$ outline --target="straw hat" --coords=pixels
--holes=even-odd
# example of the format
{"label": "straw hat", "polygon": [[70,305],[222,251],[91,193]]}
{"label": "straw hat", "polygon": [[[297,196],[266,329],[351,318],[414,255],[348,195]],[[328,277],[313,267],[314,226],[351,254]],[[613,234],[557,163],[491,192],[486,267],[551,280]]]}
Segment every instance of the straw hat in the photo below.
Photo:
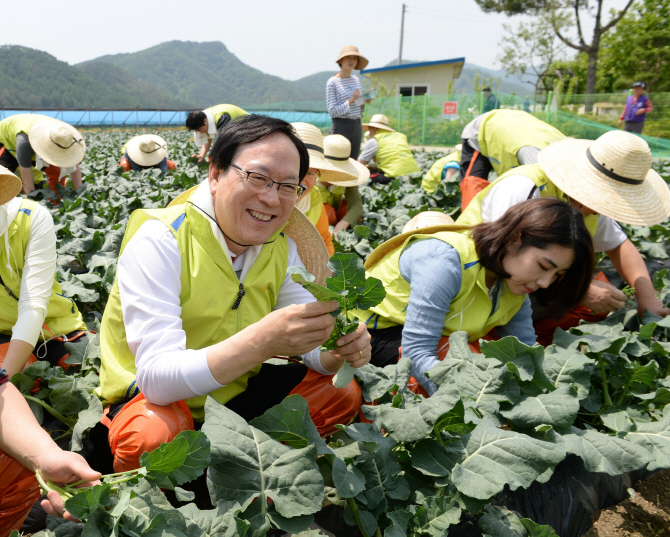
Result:
{"label": "straw hat", "polygon": [[[325,157],[328,162],[345,174],[345,180],[331,181],[334,184],[347,187],[357,186],[367,181],[370,176],[370,171],[366,166],[351,158],[351,144],[349,140],[341,135],[336,134],[324,137]],[[322,177],[321,181],[325,181]]]}
{"label": "straw hat", "polygon": [[411,219],[402,229],[402,233],[408,232],[430,227],[444,225],[453,225],[455,222],[451,217],[441,212],[433,211],[425,211],[418,214]]}
{"label": "straw hat", "polygon": [[361,70],[365,68],[369,63],[367,59],[359,53],[358,48],[354,46],[346,46],[342,48],[340,53],[335,63],[339,63],[341,59],[347,56],[358,56],[358,61],[354,69],[357,70]]}
{"label": "straw hat", "polygon": [[390,127],[388,123],[389,123],[388,117],[383,114],[376,114],[372,116],[372,117],[369,123],[362,124],[364,130],[368,130],[370,126],[380,129],[395,132],[395,130]]}
{"label": "straw hat", "polygon": [[3,205],[7,203],[17,196],[21,192],[23,185],[21,179],[5,167],[0,166],[0,205]]}
{"label": "straw hat", "polygon": [[412,236],[418,234],[432,234],[444,231],[451,231],[456,232],[470,229],[471,226],[452,224],[444,224],[432,225],[428,227],[417,228],[409,231],[404,231],[409,225],[409,221],[402,233],[386,241],[376,248],[369,256],[364,265],[366,269],[370,269],[389,253],[404,244],[407,239]]}
{"label": "straw hat", "polygon": [[126,144],[126,150],[131,160],[140,166],[155,166],[165,159],[168,150],[167,143],[162,137],[152,134],[146,134],[134,137]]}
{"label": "straw hat", "polygon": [[670,191],[667,184],[657,172],[651,169],[652,155],[648,145],[641,137],[624,131],[613,130],[604,134],[594,141],[568,138],[551,144],[540,152],[538,160],[543,170],[554,184],[567,195],[598,213],[624,223],[643,226],[653,225],[665,221],[670,215]]}
{"label": "straw hat", "polygon": [[341,181],[350,181],[356,176],[340,169],[325,159],[324,138],[320,130],[312,124],[300,122],[290,124],[294,127],[296,134],[305,145],[308,151],[309,157],[309,167],[320,170],[320,180],[327,182],[338,183]]}
{"label": "straw hat", "polygon": [[56,119],[48,119],[36,123],[31,127],[28,135],[30,144],[37,155],[50,164],[63,168],[76,166],[83,160],[86,150],[86,144],[81,134],[71,125]]}

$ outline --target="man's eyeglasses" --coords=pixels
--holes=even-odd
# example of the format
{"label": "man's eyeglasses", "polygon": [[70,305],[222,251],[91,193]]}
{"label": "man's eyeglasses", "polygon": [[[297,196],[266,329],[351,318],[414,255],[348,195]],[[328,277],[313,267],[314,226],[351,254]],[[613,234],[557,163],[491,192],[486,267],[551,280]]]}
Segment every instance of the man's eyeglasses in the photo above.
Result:
{"label": "man's eyeglasses", "polygon": [[231,166],[235,168],[244,174],[248,185],[258,192],[267,192],[275,185],[277,185],[278,194],[280,198],[296,200],[307,188],[302,185],[291,183],[283,183],[275,181],[261,174],[254,172],[250,172],[242,168],[231,162]]}

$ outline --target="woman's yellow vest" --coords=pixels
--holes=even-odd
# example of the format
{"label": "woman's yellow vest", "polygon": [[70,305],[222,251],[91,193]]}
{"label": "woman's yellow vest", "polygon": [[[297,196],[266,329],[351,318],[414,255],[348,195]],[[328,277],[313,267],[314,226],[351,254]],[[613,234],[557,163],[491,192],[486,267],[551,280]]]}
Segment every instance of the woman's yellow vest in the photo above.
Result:
{"label": "woman's yellow vest", "polygon": [[224,113],[226,113],[230,116],[232,121],[238,117],[248,115],[248,112],[234,105],[228,104],[218,104],[207,109],[211,111],[213,116],[216,124]]}
{"label": "woman's yellow vest", "polygon": [[[21,282],[25,261],[25,253],[29,238],[33,214],[38,203],[31,200],[23,199],[18,214],[8,228],[8,239],[11,252],[9,256],[4,246],[4,241],[0,241],[2,250],[0,254],[0,276],[5,285],[16,298],[12,297],[6,289],[0,289],[0,333],[10,336],[18,317],[18,299],[20,295]],[[65,335],[77,330],[87,330],[86,326],[72,299],[63,295],[61,285],[54,279],[48,306],[41,339],[48,339],[52,337]],[[7,267],[11,263],[13,274]]]}
{"label": "woman's yellow vest", "polygon": [[486,269],[480,264],[473,240],[468,235],[461,232],[444,231],[427,235],[417,234],[408,238],[402,246],[390,252],[372,267],[368,268],[367,277],[374,276],[382,281],[386,290],[386,297],[381,304],[367,311],[356,311],[356,315],[367,323],[368,329],[381,329],[404,324],[410,293],[410,284],[401,276],[399,262],[401,254],[413,240],[436,239],[442,240],[456,249],[460,257],[462,272],[462,282],[460,290],[450,304],[442,334],[448,336],[454,332],[461,330],[468,331],[470,342],[477,341],[495,327],[507,324],[518,311],[523,303],[526,295],[518,296],[507,291],[499,298],[496,311],[492,313],[492,304],[486,284]]}
{"label": "woman's yellow vest", "polygon": [[442,173],[446,164],[450,162],[454,162],[459,163],[461,158],[461,152],[457,151],[446,156],[436,161],[423,179],[421,186],[428,194],[433,194],[442,180]]}
{"label": "woman's yellow vest", "polygon": [[[121,248],[121,256],[126,245],[143,223],[150,219],[158,219],[171,231],[178,243],[181,256],[181,316],[187,349],[201,349],[223,341],[269,314],[276,304],[278,292],[285,279],[288,262],[288,242],[283,233],[277,232],[263,248],[243,282],[245,295],[238,301],[241,285],[229,260],[214,236],[209,220],[187,203],[162,209],[134,211],[128,224]],[[99,395],[108,402],[115,403],[137,395],[135,358],[128,346],[117,281],[115,281],[104,314],[101,329],[101,369]],[[249,378],[259,373],[262,363],[227,385],[209,394],[222,404],[245,391]],[[203,420],[206,395],[187,400],[195,420]]]}
{"label": "woman's yellow vest", "polygon": [[[43,120],[53,119],[48,116],[37,114],[17,114],[0,121],[0,143],[16,158],[16,138],[19,133],[29,134],[31,127],[35,124]],[[32,169],[35,183],[41,182],[44,178],[44,174],[33,166]]]}
{"label": "woman's yellow vest", "polygon": [[305,214],[315,227],[321,215],[323,208],[322,194],[315,186],[310,192],[310,208]]}
{"label": "woman's yellow vest", "polygon": [[374,157],[378,168],[388,177],[396,177],[420,171],[407,142],[407,137],[403,134],[396,132],[380,131],[374,135],[378,142],[378,149]]}
{"label": "woman's yellow vest", "polygon": [[340,202],[345,194],[346,188],[342,186],[336,186],[330,190],[326,187],[322,185],[317,183],[312,191],[317,191],[320,195],[323,203],[329,205],[335,209],[339,207]]}
{"label": "woman's yellow vest", "polygon": [[517,152],[523,147],[530,146],[542,149],[554,142],[566,138],[561,132],[552,126],[524,111],[496,110],[487,114],[479,126],[478,139],[481,154],[488,158],[497,174],[500,176],[520,164],[517,158]]}
{"label": "woman's yellow vest", "polygon": [[[518,167],[504,174],[475,196],[467,207],[456,220],[456,224],[472,226],[482,223],[483,221],[481,213],[483,200],[488,196],[494,185],[510,176],[519,175],[525,176],[532,180],[535,184],[540,193],[540,197],[553,198],[568,202],[568,196],[554,185],[542,169],[540,164],[533,164]],[[584,222],[591,236],[595,235],[598,225],[598,214],[594,214],[584,217]],[[530,195],[531,191],[526,194]]]}

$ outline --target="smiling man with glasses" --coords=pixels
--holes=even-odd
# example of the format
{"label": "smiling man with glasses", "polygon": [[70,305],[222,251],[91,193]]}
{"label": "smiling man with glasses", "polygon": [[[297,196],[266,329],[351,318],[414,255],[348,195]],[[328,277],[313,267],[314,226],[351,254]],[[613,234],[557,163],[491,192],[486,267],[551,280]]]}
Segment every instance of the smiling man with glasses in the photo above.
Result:
{"label": "smiling man with glasses", "polygon": [[[203,420],[205,400],[208,394],[249,421],[294,392],[306,396],[311,414],[322,435],[333,431],[335,423],[347,423],[361,405],[361,390],[355,382],[340,391],[332,386],[331,377],[347,359],[356,368],[370,361],[370,337],[363,323],[357,331],[340,339],[338,351],[320,352],[319,347],[333,331],[336,302],[319,302],[286,274],[288,266],[298,265],[323,278],[328,257],[322,240],[307,218],[295,208],[309,165],[307,149],[288,122],[253,114],[231,122],[221,131],[212,150],[208,180],[178,198],[167,209],[135,211],[128,223],[119,260],[117,278],[104,314],[101,332],[102,369],[100,395],[111,404],[103,422],[108,428],[116,472],[139,467],[139,456]],[[302,363],[282,365],[263,363],[279,356],[300,356]]]}

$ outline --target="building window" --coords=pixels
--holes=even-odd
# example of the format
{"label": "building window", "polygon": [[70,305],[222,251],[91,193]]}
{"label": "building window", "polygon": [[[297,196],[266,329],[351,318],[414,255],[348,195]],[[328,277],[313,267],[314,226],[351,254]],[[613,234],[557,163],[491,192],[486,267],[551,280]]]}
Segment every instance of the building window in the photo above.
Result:
{"label": "building window", "polygon": [[430,84],[406,84],[398,85],[397,88],[398,94],[403,97],[410,97],[421,96],[430,94]]}

